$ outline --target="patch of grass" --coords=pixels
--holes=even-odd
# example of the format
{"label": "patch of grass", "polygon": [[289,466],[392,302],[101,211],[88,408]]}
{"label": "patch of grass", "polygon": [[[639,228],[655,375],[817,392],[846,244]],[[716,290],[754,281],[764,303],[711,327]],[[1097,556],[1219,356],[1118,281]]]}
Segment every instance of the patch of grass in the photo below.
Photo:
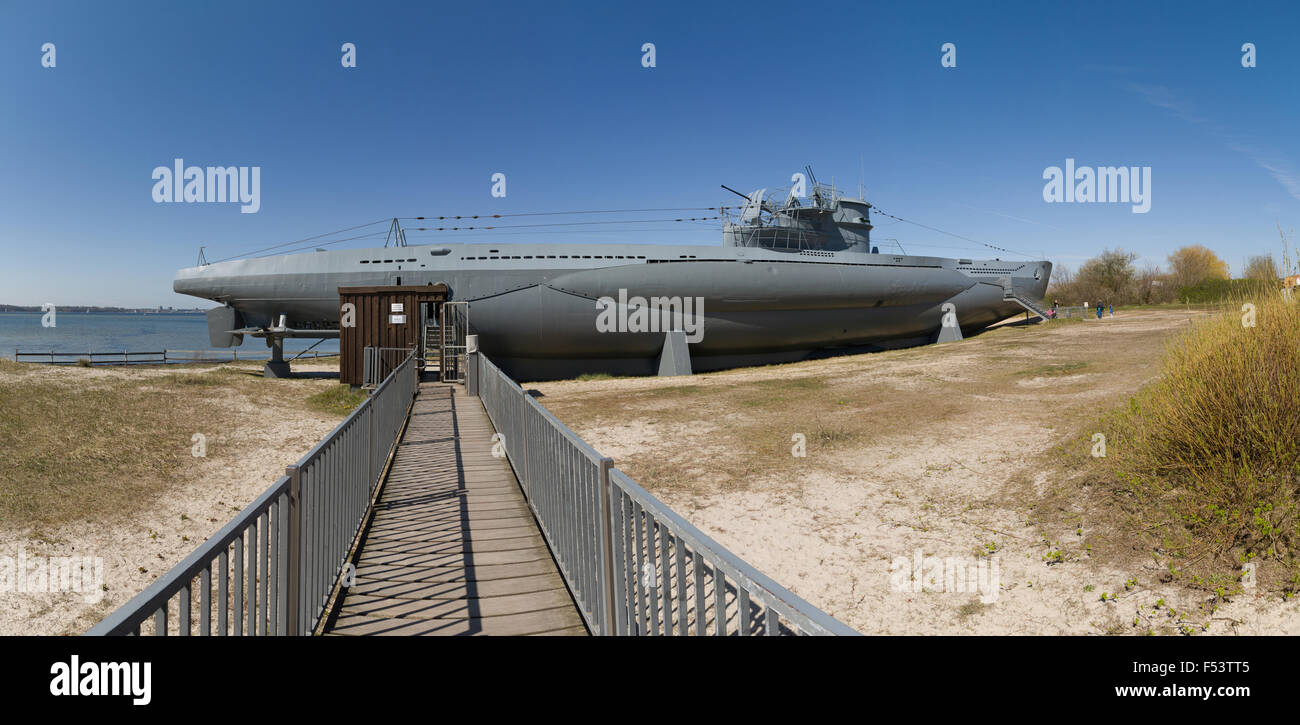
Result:
{"label": "patch of grass", "polygon": [[607,380],[613,379],[612,375],[608,373],[583,373],[576,378],[576,380],[583,382]]}
{"label": "patch of grass", "polygon": [[309,409],[326,414],[345,417],[365,401],[367,394],[365,390],[352,391],[349,385],[339,384],[327,390],[314,394],[307,398],[306,402]]}
{"label": "patch of grass", "polygon": [[964,619],[981,614],[991,606],[986,604],[976,599],[959,607],[957,611],[959,617]]}
{"label": "patch of grass", "polygon": [[854,440],[858,437],[858,432],[852,430],[841,428],[821,428],[820,426],[814,434],[813,439],[814,440],[828,446],[850,442]]}
{"label": "patch of grass", "polygon": [[673,386],[656,388],[651,391],[647,393],[657,396],[666,395],[675,395],[692,394],[702,390],[704,386],[696,385],[681,385],[679,386]]}
{"label": "patch of grass", "polygon": [[793,404],[819,397],[814,393],[823,392],[828,388],[827,381],[818,377],[800,377],[794,378],[780,377],[782,378],[752,380],[740,385],[728,386],[727,391],[733,393],[732,399],[736,404],[748,408],[772,408],[774,412],[782,410],[789,410]]}
{"label": "patch of grass", "polygon": [[178,374],[176,375],[168,375],[164,379],[167,383],[184,386],[215,387],[228,386],[230,381],[214,375],[204,374]]}
{"label": "patch of grass", "polygon": [[1088,363],[1084,361],[1076,361],[1062,364],[1038,366],[1021,371],[1020,375],[1031,377],[1039,377],[1065,375],[1080,371],[1087,367]]}
{"label": "patch of grass", "polygon": [[0,519],[37,523],[114,510],[138,500],[158,478],[169,475],[190,455],[190,432],[201,428],[200,416],[194,416],[192,403],[172,393],[139,385],[94,386],[82,389],[33,381],[12,382],[0,382],[0,407],[13,413],[0,419],[0,484]]}
{"label": "patch of grass", "polygon": [[97,376],[69,367],[54,369],[22,363],[0,363],[0,453],[0,525],[52,525],[72,520],[95,522],[150,506],[156,497],[182,481],[192,461],[192,434],[234,429],[268,410],[289,416],[301,411],[306,392],[320,385],[288,380],[275,388],[207,374],[161,374],[144,368],[124,368],[121,375]]}
{"label": "patch of grass", "polygon": [[827,382],[819,377],[804,376],[803,377],[778,378],[753,381],[745,384],[746,388],[772,393],[786,392],[791,391],[795,392],[821,390],[827,388]]}

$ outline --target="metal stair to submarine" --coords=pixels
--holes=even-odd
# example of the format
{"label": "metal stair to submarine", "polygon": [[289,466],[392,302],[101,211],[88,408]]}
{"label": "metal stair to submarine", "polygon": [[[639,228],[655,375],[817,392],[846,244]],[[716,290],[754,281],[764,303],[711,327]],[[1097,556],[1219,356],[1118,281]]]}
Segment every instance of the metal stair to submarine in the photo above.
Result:
{"label": "metal stair to submarine", "polygon": [[1010,276],[999,278],[1003,292],[1003,300],[1007,302],[1013,302],[1021,306],[1038,317],[1045,322],[1051,319],[1046,309],[1041,306],[1041,304],[1023,296],[1015,291]]}

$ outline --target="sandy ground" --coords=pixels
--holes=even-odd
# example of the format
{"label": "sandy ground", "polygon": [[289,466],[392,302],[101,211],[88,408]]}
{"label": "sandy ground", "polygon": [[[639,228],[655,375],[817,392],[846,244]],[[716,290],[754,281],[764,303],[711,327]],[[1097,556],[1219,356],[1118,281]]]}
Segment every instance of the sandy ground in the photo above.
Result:
{"label": "sandy ground", "polygon": [[[1087,549],[1096,532],[1088,520],[1054,540],[1028,519],[1038,492],[1026,490],[1025,480],[1040,488],[1051,483],[1041,464],[1047,448],[1074,433],[1086,412],[1118,401],[1150,380],[1167,334],[1189,325],[1189,313],[1165,310],[1122,313],[1113,319],[1015,328],[987,333],[959,343],[698,376],[531,383],[545,405],[573,429],[704,532],[789,589],[865,634],[1300,634],[1300,604],[1249,592],[1210,610],[1207,593],[1159,581],[1162,566],[1133,552],[1097,552]],[[653,413],[668,404],[648,392],[684,385],[730,387],[812,375],[836,381],[826,400],[862,389],[881,399],[869,408],[875,433],[829,455],[812,451],[792,469],[750,461],[752,474],[743,486],[710,484],[717,462],[747,445],[734,437],[741,411],[700,407],[683,422],[655,423]],[[695,487],[661,486],[642,475],[668,456],[697,479]],[[810,424],[796,417],[774,423],[775,434],[787,440]],[[987,580],[983,590],[975,584],[981,564]],[[1037,366],[1063,365],[1034,376]],[[1073,552],[1054,562],[1053,551]],[[1067,366],[1083,362],[1076,375]]]}
{"label": "sandy ground", "polygon": [[[308,410],[265,411],[234,395],[213,394],[209,402],[215,419],[238,422],[223,432],[207,433],[207,457],[197,458],[174,485],[159,493],[155,503],[123,518],[107,511],[101,520],[88,520],[37,531],[30,527],[0,529],[0,557],[7,557],[16,564],[24,556],[31,566],[44,557],[89,557],[102,560],[103,589],[84,593],[0,593],[0,635],[27,634],[80,634],[149,585],[157,577],[170,569],[269,487],[285,470],[338,423],[340,419]],[[71,385],[83,385],[104,377],[174,375],[181,368],[93,368],[32,366],[41,374],[67,381]],[[298,362],[294,363],[295,372],[338,370],[328,362]],[[338,383],[336,379],[319,379],[304,388],[303,397]],[[186,373],[201,373],[217,367],[184,367]]]}

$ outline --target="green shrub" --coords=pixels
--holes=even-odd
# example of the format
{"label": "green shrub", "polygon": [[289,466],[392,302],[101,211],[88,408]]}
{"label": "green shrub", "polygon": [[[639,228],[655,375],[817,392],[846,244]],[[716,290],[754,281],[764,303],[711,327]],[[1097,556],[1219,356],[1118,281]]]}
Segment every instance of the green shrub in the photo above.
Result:
{"label": "green shrub", "polygon": [[1203,581],[1224,580],[1245,561],[1268,561],[1289,591],[1300,582],[1300,394],[1300,304],[1283,300],[1276,293],[1256,299],[1255,327],[1244,326],[1240,304],[1228,305],[1174,340],[1166,352],[1159,379],[1139,392],[1102,424],[1108,439],[1108,454],[1103,464],[1139,519],[1139,527],[1155,536],[1174,573],[1189,573]]}
{"label": "green shrub", "polygon": [[1188,287],[1179,288],[1178,301],[1186,303],[1216,303],[1261,297],[1277,291],[1281,286],[1280,282],[1255,279],[1210,279]]}

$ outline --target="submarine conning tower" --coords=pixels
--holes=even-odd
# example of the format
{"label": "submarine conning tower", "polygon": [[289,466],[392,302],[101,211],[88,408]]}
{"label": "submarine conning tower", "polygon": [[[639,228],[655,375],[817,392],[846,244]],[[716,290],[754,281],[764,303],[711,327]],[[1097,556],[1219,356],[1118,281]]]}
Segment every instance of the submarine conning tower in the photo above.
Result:
{"label": "submarine conning tower", "polygon": [[793,190],[779,189],[769,193],[764,188],[747,195],[746,202],[738,211],[730,210],[724,212],[723,243],[728,246],[762,248],[793,253],[808,252],[839,252],[878,253],[870,244],[870,204],[862,199],[844,197],[831,185],[813,183],[807,197],[796,196]]}

